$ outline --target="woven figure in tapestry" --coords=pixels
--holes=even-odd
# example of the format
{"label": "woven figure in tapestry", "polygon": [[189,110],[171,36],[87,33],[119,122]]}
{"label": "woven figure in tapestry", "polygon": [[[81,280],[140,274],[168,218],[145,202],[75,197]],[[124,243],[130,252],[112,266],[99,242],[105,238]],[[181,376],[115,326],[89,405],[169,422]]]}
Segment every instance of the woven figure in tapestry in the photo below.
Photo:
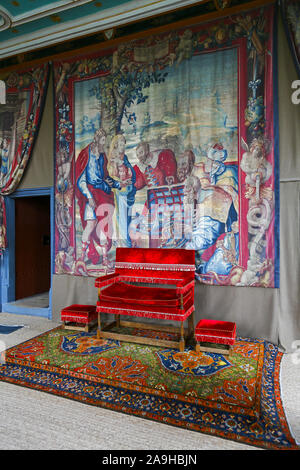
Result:
{"label": "woven figure in tapestry", "polygon": [[132,243],[130,238],[128,229],[131,221],[131,217],[132,207],[135,201],[136,190],[135,185],[136,178],[135,171],[131,165],[126,154],[125,155],[126,142],[125,137],[121,134],[116,134],[112,140],[109,151],[108,158],[108,168],[110,173],[113,178],[108,178],[113,189],[114,197],[114,201],[116,209],[114,220],[114,227],[117,246],[131,247]]}
{"label": "woven figure in tapestry", "polygon": [[[186,191],[190,184],[190,177],[193,173],[195,162],[195,156],[193,151],[187,148],[176,157],[176,174],[174,178],[175,185],[148,189],[148,198],[147,203],[149,208],[150,230],[150,241],[149,245],[152,247],[174,247],[178,248],[183,247],[186,242],[184,234],[184,221],[185,213],[188,208],[193,212],[194,210],[194,199],[187,201],[185,197]],[[188,202],[188,206],[184,207],[185,202]]]}
{"label": "woven figure in tapestry", "polygon": [[177,178],[178,182],[183,183],[192,172],[194,168],[195,162],[195,155],[193,151],[189,149],[187,149],[177,157]]}
{"label": "woven figure in tapestry", "polygon": [[[191,149],[187,148],[176,157],[176,163],[177,169],[175,181],[178,183],[171,187],[167,187],[150,190],[148,192],[148,200],[152,224],[151,237],[150,246],[171,247],[179,248],[184,247],[185,239],[184,233],[185,223],[185,216],[188,211],[194,213],[195,205],[194,198],[187,199],[186,194],[190,185],[195,163],[195,154]],[[155,211],[159,213],[159,217],[155,216]],[[152,222],[156,219],[156,223]],[[157,241],[159,238],[159,244]]]}
{"label": "woven figure in tapestry", "polygon": [[3,138],[0,142],[0,186],[2,186],[8,171],[8,156],[9,144],[7,139]]}
{"label": "woven figure in tapestry", "polygon": [[76,193],[80,211],[80,215],[83,228],[81,261],[89,260],[94,264],[99,264],[99,246],[101,247],[103,256],[102,264],[107,266],[109,262],[107,256],[112,244],[112,218],[114,210],[114,196],[112,191],[112,187],[119,187],[118,182],[109,177],[107,166],[107,158],[104,150],[106,139],[106,132],[102,129],[98,129],[95,134],[93,142],[81,151],[76,162],[76,176],[77,184]]}
{"label": "woven figure in tapestry", "polygon": [[136,149],[136,153],[138,161],[138,164],[134,166],[136,174],[136,185],[137,190],[141,189],[146,186],[151,187],[161,186],[166,184],[169,185],[174,184],[176,179],[176,172],[177,166],[175,157],[173,152],[168,149],[153,153],[150,150],[149,143],[145,142],[141,142]]}

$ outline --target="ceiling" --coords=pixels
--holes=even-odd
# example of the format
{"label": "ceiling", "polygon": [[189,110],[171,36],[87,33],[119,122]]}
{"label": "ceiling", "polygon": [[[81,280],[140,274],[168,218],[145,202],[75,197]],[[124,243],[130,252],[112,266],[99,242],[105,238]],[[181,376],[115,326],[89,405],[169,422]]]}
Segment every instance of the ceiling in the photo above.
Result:
{"label": "ceiling", "polygon": [[185,18],[192,18],[202,15],[220,13],[225,14],[234,8],[241,8],[250,4],[261,3],[263,0],[118,0],[0,0],[0,69],[21,63],[61,53],[67,50],[76,49],[115,38],[120,38],[156,27],[166,25]]}
{"label": "ceiling", "polygon": [[92,0],[0,0],[0,58],[7,57],[11,55],[60,42],[64,40],[76,38],[99,31],[107,30],[118,25],[166,12],[178,8],[198,3],[206,3],[198,0],[130,0],[104,0],[100,1]]}

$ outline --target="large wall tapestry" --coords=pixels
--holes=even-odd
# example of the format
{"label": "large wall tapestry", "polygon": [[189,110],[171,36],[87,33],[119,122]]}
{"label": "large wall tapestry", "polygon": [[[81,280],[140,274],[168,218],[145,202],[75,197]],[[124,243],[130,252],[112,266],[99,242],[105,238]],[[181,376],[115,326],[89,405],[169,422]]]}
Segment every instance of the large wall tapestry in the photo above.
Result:
{"label": "large wall tapestry", "polygon": [[6,232],[6,220],[4,196],[10,194],[16,190],[20,182],[32,152],[33,147],[38,130],[42,115],[47,88],[49,75],[49,63],[40,66],[24,70],[1,72],[0,77],[5,82],[6,94],[6,102],[0,106],[0,253],[7,247]]}
{"label": "large wall tapestry", "polygon": [[218,285],[278,287],[278,206],[276,150],[274,146],[273,97],[273,6],[213,22],[185,28],[121,44],[111,50],[54,64],[56,99],[56,273],[96,276],[113,270],[116,246],[196,249],[196,276],[201,282]]}

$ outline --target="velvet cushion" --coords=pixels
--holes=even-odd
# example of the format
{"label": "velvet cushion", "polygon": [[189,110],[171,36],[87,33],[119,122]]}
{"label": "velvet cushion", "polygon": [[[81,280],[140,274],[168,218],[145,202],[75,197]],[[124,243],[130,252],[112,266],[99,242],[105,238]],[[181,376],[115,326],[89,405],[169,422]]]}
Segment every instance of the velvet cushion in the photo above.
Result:
{"label": "velvet cushion", "polygon": [[95,287],[100,288],[100,287],[104,287],[115,282],[119,279],[120,275],[117,273],[114,273],[106,275],[96,278],[95,283]]}
{"label": "velvet cushion", "polygon": [[177,272],[171,271],[167,271],[140,269],[123,269],[118,273],[114,273],[109,275],[103,276],[96,278],[95,283],[95,287],[99,288],[104,287],[115,282],[123,281],[132,282],[143,282],[159,284],[164,284],[175,285],[181,287],[191,283],[194,281],[194,276],[189,273]]}
{"label": "velvet cushion", "polygon": [[[166,288],[136,286],[128,284],[122,282],[118,282],[102,290],[100,297],[100,301],[125,302],[132,304],[146,305],[167,306],[181,306],[181,294],[176,293],[176,289]],[[186,303],[191,297],[191,291],[187,291],[183,296],[183,302]]]}
{"label": "velvet cushion", "polygon": [[[194,292],[195,250],[168,249],[116,248],[116,256],[115,273],[97,278],[94,285],[101,289],[99,299],[97,303],[97,311],[105,313],[130,315],[140,317],[159,318],[179,321],[183,321],[194,311]],[[145,287],[141,285],[133,286],[125,282],[165,285],[165,288],[157,287]],[[181,303],[180,294],[183,294],[183,309]],[[169,289],[168,285],[177,286]],[[104,290],[100,288],[107,286]]]}
{"label": "velvet cushion", "polygon": [[144,282],[152,282],[164,284],[168,282],[171,284],[182,285],[186,283],[186,280],[194,278],[195,266],[195,250],[173,249],[158,249],[150,248],[146,249],[138,248],[117,248],[116,253],[116,257],[115,272],[123,276],[132,277],[134,282],[140,277],[148,280]]}
{"label": "velvet cushion", "polygon": [[214,320],[206,319],[201,319],[198,323],[195,329],[195,337],[197,341],[204,342],[210,342],[224,344],[234,344],[236,336],[236,324],[232,322]]}
{"label": "velvet cushion", "polygon": [[[176,286],[178,292],[184,292],[189,289],[193,287],[195,282],[194,277],[184,273],[177,273],[165,271],[151,271],[147,270],[123,269],[122,272],[117,279],[117,281],[121,281],[135,283],[144,283],[153,284],[170,285]],[[116,281],[112,281],[111,283]]]}
{"label": "velvet cushion", "polygon": [[97,318],[97,313],[95,305],[85,305],[73,304],[73,305],[66,307],[61,310],[61,321],[69,321],[79,323],[88,323]]}

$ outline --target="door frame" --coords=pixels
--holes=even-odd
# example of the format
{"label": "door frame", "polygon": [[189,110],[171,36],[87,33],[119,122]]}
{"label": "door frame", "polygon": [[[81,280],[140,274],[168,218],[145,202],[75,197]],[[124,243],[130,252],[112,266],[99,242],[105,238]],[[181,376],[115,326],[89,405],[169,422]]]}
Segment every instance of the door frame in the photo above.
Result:
{"label": "door frame", "polygon": [[[1,292],[0,297],[2,300],[1,311],[3,312],[44,317],[50,319],[52,318],[52,281],[54,269],[54,187],[44,187],[42,188],[34,188],[17,190],[9,196],[5,196],[7,234],[7,240],[8,248],[4,251],[3,255],[0,259],[1,285]],[[50,196],[50,278],[49,301],[49,307],[45,308],[27,307],[19,307],[14,304],[15,300],[15,212],[15,198],[36,197],[39,196]]]}

